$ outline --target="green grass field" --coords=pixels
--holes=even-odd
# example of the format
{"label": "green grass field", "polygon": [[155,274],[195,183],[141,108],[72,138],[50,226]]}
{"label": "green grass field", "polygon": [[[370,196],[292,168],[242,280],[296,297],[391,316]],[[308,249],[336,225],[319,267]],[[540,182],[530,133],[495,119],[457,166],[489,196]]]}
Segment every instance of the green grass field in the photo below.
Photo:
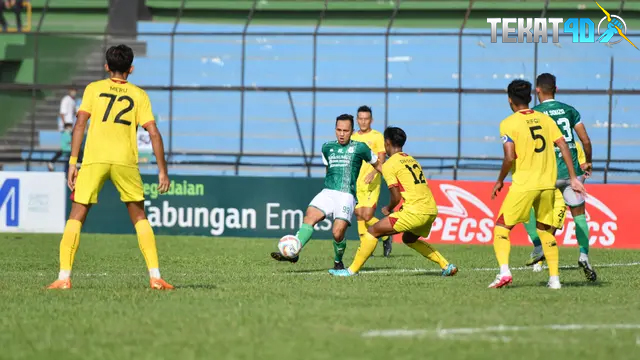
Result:
{"label": "green grass field", "polygon": [[[311,241],[297,264],[277,263],[268,257],[277,241],[236,238],[158,237],[162,276],[178,288],[170,293],[149,290],[146,270],[134,236],[83,235],[74,270],[72,291],[47,291],[43,288],[57,277],[58,235],[0,235],[3,275],[0,279],[0,359],[410,359],[427,358],[450,359],[637,359],[635,352],[640,350],[639,268],[637,251],[592,250],[591,257],[601,279],[594,285],[585,283],[582,272],[574,268],[561,271],[564,288],[556,291],[545,288],[547,274],[515,269],[513,287],[497,290],[486,288],[495,275],[496,264],[492,247],[462,246],[438,246],[442,253],[461,268],[456,277],[440,278],[436,266],[399,243],[390,258],[381,258],[381,245],[360,276],[349,278],[331,278],[326,271],[332,263],[332,247],[329,241]],[[577,248],[561,249],[561,264],[572,268],[577,258]],[[527,258],[529,248],[514,248],[511,255],[515,267]],[[350,263],[358,243],[350,241],[345,260]]]}

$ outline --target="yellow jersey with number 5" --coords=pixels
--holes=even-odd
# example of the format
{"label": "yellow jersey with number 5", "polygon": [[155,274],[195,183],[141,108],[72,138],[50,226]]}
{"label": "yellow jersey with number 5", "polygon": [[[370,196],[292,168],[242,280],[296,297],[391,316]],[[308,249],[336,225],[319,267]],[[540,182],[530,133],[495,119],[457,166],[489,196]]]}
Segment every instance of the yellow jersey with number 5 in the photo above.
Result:
{"label": "yellow jersey with number 5", "polygon": [[512,142],[515,147],[516,159],[512,167],[512,188],[522,191],[534,190],[555,189],[557,173],[556,159],[554,144],[564,138],[554,120],[550,117],[540,112],[528,109],[515,112],[500,123],[500,133],[503,143]]}
{"label": "yellow jersey with number 5", "polygon": [[403,211],[415,212],[423,214],[436,215],[438,212],[435,200],[425,178],[420,164],[412,157],[404,152],[400,152],[393,155],[383,164],[382,171],[383,176],[389,188],[398,187],[404,201],[403,205]]}
{"label": "yellow jersey with number 5", "polygon": [[83,165],[97,163],[122,165],[136,167],[138,163],[137,128],[155,120],[153,114],[149,98],[146,92],[140,88],[126,81],[118,79],[106,79],[90,83],[85,90],[79,112],[85,112],[91,115],[84,152]]}

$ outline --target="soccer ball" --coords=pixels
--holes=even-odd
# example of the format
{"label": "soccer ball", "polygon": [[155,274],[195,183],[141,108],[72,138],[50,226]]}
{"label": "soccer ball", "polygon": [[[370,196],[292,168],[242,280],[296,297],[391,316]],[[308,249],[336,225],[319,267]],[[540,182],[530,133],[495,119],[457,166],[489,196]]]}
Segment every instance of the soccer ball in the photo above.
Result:
{"label": "soccer ball", "polygon": [[287,258],[295,258],[298,254],[301,248],[301,242],[296,236],[292,235],[286,235],[280,239],[278,244],[278,248],[281,254]]}

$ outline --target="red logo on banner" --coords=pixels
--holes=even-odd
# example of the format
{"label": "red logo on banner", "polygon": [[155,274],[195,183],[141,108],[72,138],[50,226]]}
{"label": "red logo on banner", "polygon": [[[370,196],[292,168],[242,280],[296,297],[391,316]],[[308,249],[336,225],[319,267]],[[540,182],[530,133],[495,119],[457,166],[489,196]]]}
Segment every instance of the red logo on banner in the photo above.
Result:
{"label": "red logo on banner", "polygon": [[[434,243],[491,244],[493,240],[493,228],[502,202],[508,191],[508,183],[495,200],[491,200],[491,192],[494,182],[448,181],[429,181],[429,186],[438,205],[439,214],[433,225],[428,241]],[[632,215],[634,211],[630,208],[635,204],[640,203],[640,185],[613,185],[595,184],[587,186],[586,215],[590,232],[590,244],[594,247],[621,248],[640,248],[640,243],[634,241],[633,222]],[[568,208],[564,228],[555,234],[561,246],[577,246],[574,221]],[[522,225],[516,225],[511,234],[512,245],[530,245],[530,241]],[[401,241],[401,236],[397,235],[394,241]]]}

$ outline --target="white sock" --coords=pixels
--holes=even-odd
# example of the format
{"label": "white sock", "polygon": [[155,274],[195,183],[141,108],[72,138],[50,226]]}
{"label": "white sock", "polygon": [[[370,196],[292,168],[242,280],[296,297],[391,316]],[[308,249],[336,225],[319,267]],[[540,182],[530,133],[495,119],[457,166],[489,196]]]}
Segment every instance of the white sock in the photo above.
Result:
{"label": "white sock", "polygon": [[58,280],[65,280],[69,278],[71,273],[71,270],[60,270]]}
{"label": "white sock", "polygon": [[158,268],[151,268],[153,269],[149,269],[149,276],[152,278],[161,278],[160,273]]}
{"label": "white sock", "polygon": [[580,261],[587,261],[589,260],[588,255],[584,253],[580,253],[579,260]]}
{"label": "white sock", "polygon": [[550,282],[559,282],[559,276],[550,276],[549,281]]}
{"label": "white sock", "polygon": [[504,264],[506,265],[501,265],[500,270],[501,277],[502,276],[511,276],[511,273],[508,264]]}

